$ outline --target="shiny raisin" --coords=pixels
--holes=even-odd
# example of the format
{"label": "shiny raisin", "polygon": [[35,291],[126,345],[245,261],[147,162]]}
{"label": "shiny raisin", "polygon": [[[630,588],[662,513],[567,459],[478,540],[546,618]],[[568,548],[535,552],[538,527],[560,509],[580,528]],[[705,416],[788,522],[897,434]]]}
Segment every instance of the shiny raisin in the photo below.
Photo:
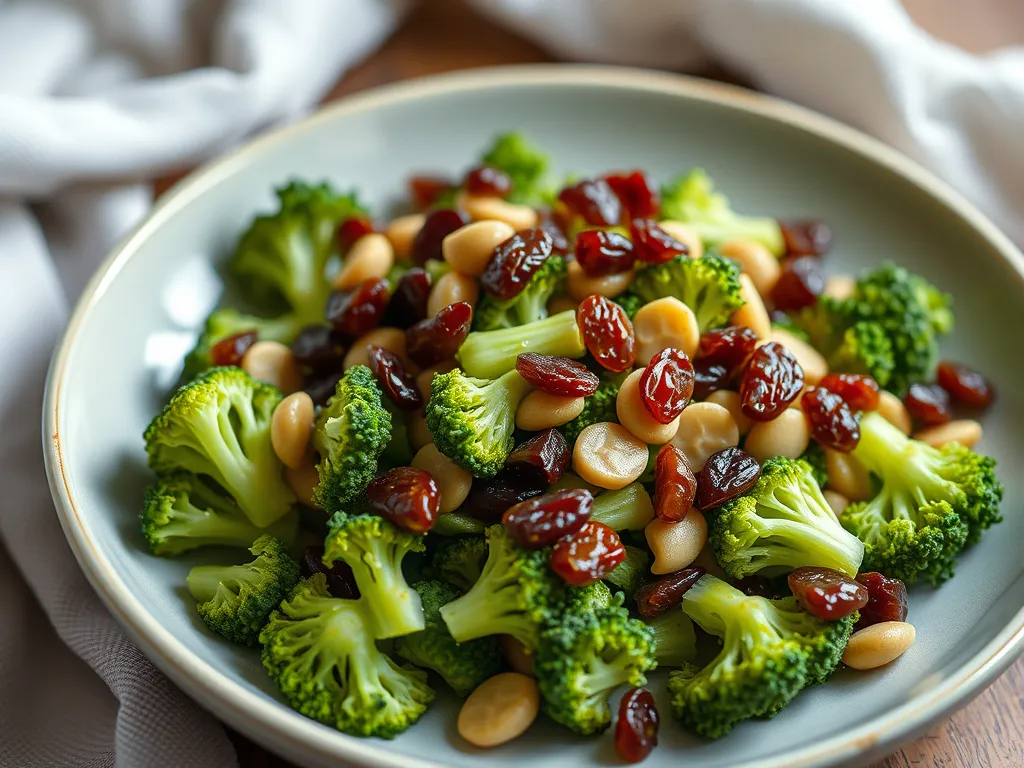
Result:
{"label": "shiny raisin", "polygon": [[864,607],[868,602],[868,590],[861,584],[836,570],[823,567],[800,567],[789,573],[787,580],[793,594],[804,609],[817,618],[825,620],[839,620]]}
{"label": "shiny raisin", "polygon": [[831,248],[833,240],[833,232],[830,226],[822,221],[814,220],[801,221],[779,222],[786,246],[787,254],[793,256],[817,256],[824,255]]}
{"label": "shiny raisin", "polygon": [[520,472],[532,472],[536,474],[538,485],[551,485],[559,481],[571,462],[571,450],[564,436],[555,429],[547,429],[513,449],[506,460],[505,467]]}
{"label": "shiny raisin", "polygon": [[957,403],[968,408],[974,408],[981,409],[989,407],[995,399],[995,393],[993,387],[983,375],[966,366],[954,362],[944,361],[939,364],[937,374],[937,382],[951,397]]}
{"label": "shiny raisin", "polygon": [[690,566],[680,570],[660,577],[657,581],[644,585],[637,590],[634,597],[638,612],[643,616],[652,617],[662,614],[680,604],[684,595],[706,572],[704,568],[699,566]]}
{"label": "shiny raisin", "polygon": [[759,339],[756,333],[746,326],[729,326],[709,331],[701,336],[696,358],[708,365],[724,366],[730,375],[744,364],[755,349]]}
{"label": "shiny raisin", "polygon": [[731,447],[718,452],[709,457],[697,477],[696,508],[706,510],[720,505],[732,498],[743,494],[755,484],[760,474],[760,465],[751,455],[739,448]]}
{"label": "shiny raisin", "polygon": [[552,250],[553,254],[563,256],[568,255],[570,248],[570,244],[560,223],[555,217],[553,212],[549,209],[544,209],[539,212],[539,220],[538,227],[546,232],[551,236],[553,243]]}
{"label": "shiny raisin", "polygon": [[438,176],[427,176],[422,175],[412,177],[409,181],[409,188],[411,196],[416,206],[421,209],[427,209],[433,206],[440,197],[454,188],[455,184],[450,178]]}
{"label": "shiny raisin", "polygon": [[694,370],[693,365],[686,353],[681,350],[669,347],[656,354],[644,369],[638,382],[641,400],[652,417],[661,424],[669,424],[680,415],[689,402],[694,390]]}
{"label": "shiny raisin", "polygon": [[583,364],[569,358],[530,353],[522,353],[517,357],[515,369],[531,384],[541,390],[554,395],[573,397],[585,397],[595,393],[600,382],[599,377],[588,369]]}
{"label": "shiny raisin", "polygon": [[360,595],[351,567],[342,560],[337,560],[329,567],[323,563],[324,547],[320,546],[308,546],[304,551],[300,563],[300,572],[303,578],[308,578],[318,573],[323,573],[326,578],[328,591],[334,598],[349,599],[358,599]]}
{"label": "shiny raisin", "polygon": [[408,373],[398,355],[391,351],[377,346],[369,346],[369,365],[383,392],[401,410],[417,410],[423,407],[423,398],[413,376]]}
{"label": "shiny raisin", "polygon": [[617,533],[611,528],[603,523],[588,520],[577,532],[558,541],[552,550],[550,562],[553,570],[567,583],[574,586],[587,586],[603,579],[625,559],[626,551]]}
{"label": "shiny raisin", "polygon": [[815,304],[819,295],[824,292],[825,279],[820,260],[810,256],[785,259],[781,273],[770,294],[771,300],[776,309],[789,312],[798,310]]}
{"label": "shiny raisin", "polygon": [[905,621],[908,614],[908,602],[906,586],[901,580],[887,577],[877,572],[868,572],[857,575],[856,580],[866,588],[868,595],[867,604],[860,609],[860,616],[854,630],[888,621]]}
{"label": "shiny raisin", "polygon": [[578,306],[577,319],[587,348],[600,365],[613,372],[622,372],[632,367],[636,358],[636,346],[632,323],[621,306],[600,295],[591,295]]}
{"label": "shiny raisin", "polygon": [[611,226],[619,224],[622,218],[622,204],[608,183],[601,179],[596,180],[584,180],[575,185],[563,189],[559,195],[559,200],[573,213],[583,218],[586,223],[592,226]]}
{"label": "shiny raisin", "polygon": [[326,311],[326,319],[338,333],[350,339],[359,338],[378,326],[384,313],[389,297],[389,288],[387,280],[370,278],[364,281],[353,289],[348,291],[338,291],[331,294],[328,300]]}
{"label": "shiny raisin", "polygon": [[473,480],[470,492],[462,508],[465,513],[488,524],[499,522],[506,510],[514,504],[543,493],[547,485],[537,479],[534,472],[520,472],[513,470],[504,470],[492,478],[484,479],[478,478]]}
{"label": "shiny raisin", "polygon": [[912,383],[903,400],[909,413],[918,424],[925,426],[934,426],[946,423],[952,419],[951,399],[947,391],[937,384]]}
{"label": "shiny raisin", "polygon": [[822,378],[818,386],[827,389],[842,398],[853,410],[862,411],[872,411],[878,409],[880,397],[880,389],[878,383],[872,377],[858,374],[840,373],[831,373]]}
{"label": "shiny raisin", "polygon": [[336,233],[336,237],[339,250],[343,254],[350,249],[355,242],[365,235],[376,232],[373,222],[367,217],[358,216],[346,219],[339,224]]}
{"label": "shiny raisin", "polygon": [[726,366],[711,364],[706,360],[699,358],[693,361],[694,373],[694,383],[693,400],[705,400],[711,393],[728,387],[731,376],[730,371]]}
{"label": "shiny raisin", "polygon": [[330,399],[335,393],[338,381],[342,378],[343,373],[339,370],[335,370],[313,377],[307,377],[304,388],[304,390],[310,397],[316,406],[325,406]]}
{"label": "shiny raisin", "polygon": [[463,186],[469,195],[498,197],[505,198],[511,193],[513,186],[513,181],[507,173],[491,166],[481,165],[469,171],[464,178]]}
{"label": "shiny raisin", "polygon": [[632,241],[617,232],[606,230],[583,230],[577,236],[574,249],[575,257],[586,275],[596,277],[625,272],[633,268],[635,259]]}
{"label": "shiny raisin", "polygon": [[815,440],[825,447],[841,452],[851,452],[857,445],[860,438],[860,428],[857,415],[846,401],[836,393],[821,387],[810,387],[801,399],[800,406],[811,426],[811,433]]}
{"label": "shiny raisin", "polygon": [[292,353],[300,365],[319,371],[334,369],[340,370],[344,354],[344,349],[338,342],[331,328],[325,325],[312,325],[302,329],[291,344]]}
{"label": "shiny raisin", "polygon": [[411,251],[411,259],[416,265],[421,266],[430,259],[442,260],[442,242],[446,236],[457,230],[469,222],[469,218],[464,212],[451,209],[440,209],[431,212],[427,215],[423,225],[413,240]]}
{"label": "shiny raisin", "polygon": [[632,688],[625,693],[620,702],[614,737],[614,742],[617,753],[626,763],[637,763],[643,761],[651,752],[656,745],[660,719],[652,693],[642,688]]}
{"label": "shiny raisin", "polygon": [[432,318],[419,322],[406,330],[407,356],[419,366],[426,368],[453,357],[469,333],[472,322],[472,306],[466,302],[458,302],[443,308]]}
{"label": "shiny raisin", "polygon": [[390,521],[403,530],[418,534],[427,532],[433,525],[438,515],[440,491],[432,476],[423,470],[405,466],[389,470],[372,481],[366,489],[366,497],[372,511]]}
{"label": "shiny raisin", "polygon": [[612,174],[605,177],[605,181],[618,198],[629,217],[647,218],[654,217],[660,209],[660,198],[656,187],[642,171],[635,171],[629,174]]}
{"label": "shiny raisin", "polygon": [[254,330],[239,333],[225,338],[213,344],[210,348],[210,358],[213,366],[240,366],[243,358],[249,349],[258,339],[258,333]]}
{"label": "shiny raisin", "polygon": [[520,231],[499,245],[480,278],[480,285],[492,298],[502,301],[510,300],[519,295],[529,282],[533,275],[553,253],[553,240],[550,234],[541,228],[532,228]]}
{"label": "shiny raisin", "polygon": [[427,304],[431,287],[431,279],[425,271],[419,268],[414,268],[403,274],[394,287],[384,315],[383,325],[405,329],[427,317]]}
{"label": "shiny raisin", "polygon": [[743,414],[754,421],[771,421],[784,411],[799,395],[804,385],[803,370],[791,352],[778,342],[770,342],[755,349],[750,357],[740,385],[741,409]]}
{"label": "shiny raisin", "polygon": [[697,481],[684,454],[672,444],[666,444],[658,452],[655,463],[655,491],[653,503],[656,515],[660,520],[670,523],[683,521],[693,504],[697,488]]}
{"label": "shiny raisin", "polygon": [[570,489],[534,497],[510,507],[502,517],[502,523],[512,539],[526,549],[538,549],[555,544],[558,540],[576,533],[585,525],[593,509],[593,496],[587,489]]}
{"label": "shiny raisin", "polygon": [[630,230],[636,259],[646,263],[663,263],[669,261],[678,256],[687,255],[689,251],[688,247],[674,238],[655,221],[651,219],[636,218],[631,221]]}

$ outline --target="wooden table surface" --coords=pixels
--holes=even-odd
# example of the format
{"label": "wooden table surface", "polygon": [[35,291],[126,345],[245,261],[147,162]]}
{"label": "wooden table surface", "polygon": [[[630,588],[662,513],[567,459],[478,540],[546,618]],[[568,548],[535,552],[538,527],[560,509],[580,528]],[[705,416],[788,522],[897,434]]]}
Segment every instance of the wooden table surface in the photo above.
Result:
{"label": "wooden table surface", "polygon": [[[328,101],[371,87],[403,79],[459,69],[507,64],[554,61],[550,55],[531,43],[492,24],[468,10],[457,0],[424,0],[389,41],[368,60],[345,76],[327,96]],[[1024,662],[1023,658],[969,705],[919,739],[874,764],[870,768],[1024,768]],[[1024,0],[903,0],[910,13],[932,34],[973,51],[982,52],[1010,44],[1024,44]],[[271,754],[240,735],[231,734],[243,768],[290,768],[291,764]],[[710,69],[693,74],[733,80],[729,73]]]}

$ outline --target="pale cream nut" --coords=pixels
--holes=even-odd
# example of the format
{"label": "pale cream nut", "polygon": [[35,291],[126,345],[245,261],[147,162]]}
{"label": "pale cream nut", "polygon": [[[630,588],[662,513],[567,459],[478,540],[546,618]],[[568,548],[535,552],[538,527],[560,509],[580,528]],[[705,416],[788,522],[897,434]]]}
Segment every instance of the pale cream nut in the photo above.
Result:
{"label": "pale cream nut", "polygon": [[286,395],[301,390],[304,384],[304,378],[299,364],[289,347],[276,341],[256,341],[246,352],[241,361],[241,368],[257,380],[270,384]]}
{"label": "pale cream nut", "polygon": [[422,396],[424,404],[429,401],[432,391],[432,383],[435,375],[449,372],[458,366],[454,360],[447,360],[421,371],[415,378],[417,386]]}
{"label": "pale cream nut", "polygon": [[636,341],[637,364],[645,366],[660,352],[669,347],[679,349],[692,358],[696,355],[700,338],[700,329],[693,311],[675,297],[665,297],[648,303],[639,309],[633,319],[634,336]]}
{"label": "pale cream nut", "polygon": [[624,487],[642,475],[648,463],[649,453],[646,443],[637,439],[622,425],[606,422],[602,422],[585,427],[577,438],[573,452],[573,470],[585,481],[602,488],[614,490]]}
{"label": "pale cream nut", "polygon": [[982,427],[979,422],[971,419],[952,420],[945,424],[922,429],[913,435],[915,439],[937,448],[940,448],[949,443],[957,443],[971,449],[982,439]]}
{"label": "pale cream nut", "polygon": [[771,421],[754,423],[744,444],[744,450],[760,462],[779,456],[792,459],[796,459],[806,451],[811,438],[810,428],[802,411],[791,409],[786,409]]}
{"label": "pale cream nut", "polygon": [[465,211],[473,221],[493,220],[505,223],[515,231],[536,227],[539,222],[539,216],[535,210],[527,206],[510,203],[500,197],[484,196],[472,196],[465,193],[460,193],[456,200],[456,207]]}
{"label": "pale cream nut", "polygon": [[739,431],[736,423],[729,411],[722,406],[706,402],[689,404],[680,417],[678,430],[670,442],[684,454],[692,471],[698,473],[711,455],[727,448],[737,446],[739,441]]}
{"label": "pale cream nut", "polygon": [[739,278],[740,286],[740,296],[745,304],[734,312],[730,320],[730,325],[739,325],[748,327],[761,339],[769,339],[772,328],[771,321],[762,299],[750,277],[745,274],[740,274]]}
{"label": "pale cream nut", "polygon": [[907,651],[915,640],[916,632],[914,626],[906,622],[888,621],[866,627],[853,633],[846,646],[842,658],[844,664],[854,669],[861,670],[875,669],[890,663]]}
{"label": "pale cream nut", "polygon": [[413,414],[408,417],[407,424],[407,429],[410,445],[413,451],[418,451],[427,445],[432,444],[433,438],[427,426],[425,417],[421,414]]}
{"label": "pale cream nut", "polygon": [[486,680],[469,695],[463,704],[457,720],[457,730],[465,740],[476,747],[487,748],[494,747],[512,740],[524,733],[535,720],[539,711],[540,697],[536,681],[531,677],[515,672],[506,672],[494,676]]}
{"label": "pale cream nut", "polygon": [[639,386],[639,381],[644,372],[643,370],[634,370],[621,385],[616,400],[616,412],[620,424],[625,427],[638,439],[648,444],[660,445],[668,442],[675,434],[678,428],[679,417],[664,425],[654,418],[642,401]]}
{"label": "pale cream nut", "polygon": [[684,223],[672,220],[665,220],[657,223],[661,228],[677,241],[687,246],[688,250],[688,256],[691,258],[698,258],[702,257],[704,250],[702,241],[696,230]]}
{"label": "pale cream nut", "polygon": [[397,217],[391,221],[385,231],[385,235],[391,244],[396,260],[406,260],[410,258],[414,241],[425,222],[426,215],[422,213],[418,213]]}
{"label": "pale cream nut", "polygon": [[838,518],[845,510],[849,506],[850,502],[845,496],[833,490],[828,489],[823,492],[823,496],[831,509],[834,515]]}
{"label": "pale cream nut", "polygon": [[351,247],[343,259],[341,267],[333,281],[335,288],[342,290],[348,290],[354,288],[367,279],[383,279],[394,265],[395,253],[390,241],[384,234],[372,233],[360,237]]}
{"label": "pale cream nut", "polygon": [[887,390],[880,390],[879,397],[878,413],[905,434],[910,435],[912,428],[912,422],[911,417],[903,402],[895,395]]}
{"label": "pale cream nut", "polygon": [[790,351],[802,368],[804,373],[804,379],[807,384],[816,385],[829,373],[828,365],[824,357],[809,344],[786,330],[772,327],[768,338],[780,344]]}
{"label": "pale cream nut", "polygon": [[845,274],[829,276],[826,280],[824,288],[824,295],[839,300],[844,300],[848,299],[853,295],[855,287],[855,280],[852,276]]}
{"label": "pale cream nut", "polygon": [[851,502],[867,500],[872,497],[872,487],[869,471],[848,455],[825,447],[827,477],[827,487],[840,493],[848,498]]}
{"label": "pale cream nut", "polygon": [[449,305],[460,302],[466,302],[475,308],[479,298],[479,286],[475,279],[454,271],[449,271],[440,278],[433,286],[428,297],[427,306],[428,317],[432,317]]}
{"label": "pale cream nut", "polygon": [[591,295],[599,295],[609,298],[613,298],[625,292],[631,284],[634,276],[632,270],[598,277],[591,277],[586,274],[578,262],[572,261],[567,264],[566,281],[566,289],[570,296],[579,303]]}
{"label": "pale cream nut", "polygon": [[738,240],[732,240],[721,244],[719,250],[723,256],[733,259],[739,263],[743,272],[749,275],[761,297],[768,297],[781,275],[781,267],[778,259],[762,244],[754,241]]}
{"label": "pale cream nut", "polygon": [[284,478],[286,483],[301,504],[314,509],[320,509],[319,505],[314,501],[314,491],[320,481],[315,463],[309,463],[294,469],[286,466],[284,470]]}
{"label": "pale cream nut", "polygon": [[534,657],[520,641],[511,635],[499,635],[499,643],[502,654],[513,671],[530,677],[534,677]]}
{"label": "pale cream nut", "polygon": [[645,527],[645,537],[654,557],[651,569],[652,574],[661,575],[674,572],[690,565],[697,559],[707,540],[707,523],[701,512],[691,508],[681,522],[668,523],[656,518]]}
{"label": "pale cream nut", "polygon": [[471,474],[457,465],[437,449],[433,442],[417,450],[411,462],[412,467],[428,472],[433,478],[440,492],[439,514],[446,514],[459,508],[469,495],[473,479]]}
{"label": "pale cream nut", "polygon": [[585,403],[584,397],[577,397],[556,395],[540,390],[533,390],[520,402],[515,415],[516,426],[520,429],[528,431],[541,431],[567,423],[581,414]]}
{"label": "pale cream nut", "polygon": [[721,389],[713,392],[703,401],[724,407],[732,416],[737,426],[740,435],[744,435],[749,432],[754,423],[752,419],[743,414],[741,404],[741,398],[738,392],[730,390]]}
{"label": "pale cream nut", "polygon": [[298,391],[284,398],[276,407],[272,416],[271,427],[271,444],[278,458],[288,467],[295,469],[309,463],[310,445],[310,438],[312,434],[315,407],[311,398],[306,392]]}
{"label": "pale cream nut", "polygon": [[516,230],[502,221],[485,220],[472,222],[448,234],[442,241],[442,252],[444,258],[456,272],[477,278],[483,273],[499,245],[515,235]]}

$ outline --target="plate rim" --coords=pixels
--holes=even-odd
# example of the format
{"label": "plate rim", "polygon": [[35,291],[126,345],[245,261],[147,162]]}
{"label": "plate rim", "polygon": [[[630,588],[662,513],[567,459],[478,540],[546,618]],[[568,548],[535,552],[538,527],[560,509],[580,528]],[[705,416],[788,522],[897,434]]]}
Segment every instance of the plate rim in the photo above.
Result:
{"label": "plate rim", "polygon": [[[63,399],[69,357],[81,328],[120,271],[150,235],[185,205],[270,147],[289,140],[314,125],[388,105],[493,87],[572,87],[612,88],[648,92],[726,107],[788,125],[832,143],[900,176],[955,214],[985,240],[1020,279],[1024,280],[1024,256],[984,214],[946,183],[898,151],[853,128],[789,102],[735,86],[673,73],[600,65],[538,64],[495,67],[433,75],[368,89],[325,106],[304,119],[262,135],[192,171],[161,196],[140,223],[113,248],[84,289],[56,347],[45,384],[42,439],[47,478],[61,526],[75,556],[95,591],[147,657],[193,699],[244,734],[291,758],[343,759],[381,768],[440,768],[442,764],[391,751],[385,742],[348,736],[293,712],[280,702],[264,700],[194,654],[141,605],[100,551],[71,488],[60,438]],[[876,717],[855,730],[795,750],[744,763],[735,768],[814,768],[872,756],[900,744],[980,693],[1024,651],[1024,605],[1005,627],[953,675],[920,697]]]}

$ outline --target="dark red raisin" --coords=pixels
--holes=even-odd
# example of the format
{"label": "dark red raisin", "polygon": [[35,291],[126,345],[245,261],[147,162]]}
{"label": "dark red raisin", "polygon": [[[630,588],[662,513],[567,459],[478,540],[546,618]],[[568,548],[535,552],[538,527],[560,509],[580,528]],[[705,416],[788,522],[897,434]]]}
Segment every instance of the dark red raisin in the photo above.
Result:
{"label": "dark red raisin", "polygon": [[424,176],[413,176],[409,181],[409,188],[411,196],[416,206],[421,209],[429,209],[443,195],[454,188],[455,184],[450,178],[437,176]]}
{"label": "dark red raisin", "polygon": [[321,406],[325,406],[330,399],[335,393],[338,381],[342,378],[342,372],[338,370],[325,373],[318,376],[307,378],[304,389],[313,401],[315,405]]}
{"label": "dark red raisin", "polygon": [[660,198],[656,187],[642,171],[635,171],[629,174],[612,174],[605,177],[606,182],[618,198],[629,217],[649,218],[654,217],[660,209]]}
{"label": "dark red raisin", "polygon": [[794,256],[817,256],[824,255],[831,247],[833,240],[833,232],[830,226],[822,221],[814,220],[802,221],[779,222],[785,242],[787,254]]}
{"label": "dark red raisin", "polygon": [[801,399],[800,404],[802,410],[811,426],[811,433],[815,440],[824,446],[840,452],[850,452],[857,446],[860,436],[860,428],[857,415],[839,395],[821,387],[810,387]]}
{"label": "dark red raisin", "polygon": [[538,482],[535,472],[519,472],[515,470],[504,470],[494,477],[486,479],[474,479],[468,496],[461,510],[473,517],[489,524],[498,522],[509,507],[523,500],[542,494],[547,487],[546,483]]}
{"label": "dark red raisin", "polygon": [[492,298],[503,301],[512,299],[519,295],[535,273],[553,253],[553,239],[549,233],[539,227],[520,231],[498,246],[480,278],[480,285]]}
{"label": "dark red raisin", "polygon": [[329,326],[323,325],[312,325],[302,329],[291,344],[291,350],[299,364],[317,371],[336,369],[340,370],[344,354],[344,349],[338,342]]}
{"label": "dark red raisin", "polygon": [[340,335],[354,340],[364,335],[378,326],[384,313],[389,297],[389,288],[386,280],[370,278],[366,280],[352,290],[332,293],[328,300],[326,311],[326,319]]}
{"label": "dark red raisin", "polygon": [[512,178],[503,171],[487,165],[481,165],[471,170],[466,174],[463,184],[467,193],[476,196],[506,197],[511,193],[513,186]]}
{"label": "dark red raisin", "polygon": [[556,220],[553,212],[549,209],[540,210],[538,227],[546,232],[551,236],[553,243],[553,254],[563,256],[569,255],[570,245],[560,222]]}
{"label": "dark red raisin", "polygon": [[860,616],[854,630],[888,621],[905,621],[908,614],[908,601],[906,586],[901,580],[887,577],[877,572],[868,572],[857,575],[857,581],[867,589],[868,597],[867,604],[860,609]]}
{"label": "dark red raisin", "polygon": [[337,229],[336,236],[339,249],[343,254],[351,248],[354,243],[362,237],[368,234],[374,233],[376,230],[372,221],[366,217],[359,216],[346,219],[339,224]]}
{"label": "dark red raisin", "polygon": [[405,329],[427,317],[427,303],[431,287],[430,276],[421,268],[413,268],[404,274],[394,287],[384,315],[383,325]]}
{"label": "dark red raisin", "polygon": [[689,251],[688,247],[674,238],[655,221],[651,219],[634,218],[631,222],[630,229],[636,259],[646,263],[663,263],[669,261],[678,256],[687,255]]}
{"label": "dark red raisin", "polygon": [[822,378],[818,385],[840,396],[853,410],[864,411],[872,411],[878,409],[880,397],[880,389],[878,383],[872,377],[858,374],[840,373],[831,373]]}
{"label": "dark red raisin", "polygon": [[617,753],[626,763],[637,763],[643,761],[651,752],[656,745],[660,719],[652,693],[642,688],[632,688],[621,698],[615,730],[614,741]]}
{"label": "dark red raisin", "polygon": [[788,583],[793,594],[804,609],[815,617],[825,620],[839,620],[864,607],[868,602],[868,590],[861,584],[836,570],[822,567],[799,567],[788,574]]}
{"label": "dark red raisin", "polygon": [[995,399],[995,393],[993,387],[983,375],[966,366],[954,362],[944,361],[938,365],[937,380],[938,384],[951,396],[953,400],[964,407],[980,409],[989,407]]}
{"label": "dark red raisin", "polygon": [[730,375],[744,364],[756,347],[759,338],[755,332],[746,326],[730,326],[706,332],[701,336],[696,358],[708,365],[716,365],[725,367]]}
{"label": "dark red raisin", "polygon": [[616,226],[622,221],[622,205],[610,186],[606,181],[599,179],[594,181],[586,180],[562,190],[558,199],[573,213],[583,218],[586,223],[592,226]]}
{"label": "dark red raisin", "polygon": [[689,402],[694,390],[694,370],[693,365],[686,353],[681,350],[669,347],[656,354],[644,369],[638,383],[641,400],[652,417],[661,424],[669,424],[681,414]]}
{"label": "dark red raisin", "polygon": [[651,617],[657,616],[680,604],[684,595],[706,572],[704,568],[699,566],[691,566],[660,577],[657,581],[643,586],[636,591],[634,598],[639,613],[644,616]]}
{"label": "dark red raisin", "polygon": [[622,372],[632,367],[636,358],[636,347],[632,324],[625,312],[619,305],[600,295],[592,295],[584,300],[579,306],[577,312],[577,320],[587,348],[601,366],[613,372]]}
{"label": "dark red raisin", "polygon": [[949,422],[952,417],[952,413],[950,397],[947,391],[937,384],[912,383],[904,399],[905,406],[914,420],[919,424],[925,426],[936,426]]}
{"label": "dark red raisin", "polygon": [[472,306],[466,302],[459,302],[443,308],[432,318],[419,322],[406,330],[407,356],[419,366],[426,368],[453,357],[469,333],[472,322]]}
{"label": "dark red raisin", "polygon": [[693,361],[694,371],[694,385],[693,400],[705,400],[711,393],[728,387],[731,376],[730,370],[726,366],[712,364],[705,360],[699,358]]}
{"label": "dark red raisin", "polygon": [[515,369],[531,384],[537,388],[550,394],[573,397],[585,397],[595,393],[600,382],[599,377],[588,369],[583,364],[569,358],[530,353],[522,353],[517,357]]}
{"label": "dark red raisin", "polygon": [[469,218],[464,212],[451,209],[440,209],[431,212],[427,215],[422,227],[414,239],[411,250],[412,261],[418,266],[422,266],[429,259],[442,259],[442,242],[445,237],[463,226],[469,222]]}
{"label": "dark red raisin", "polygon": [[571,461],[571,449],[563,435],[555,429],[547,429],[514,449],[506,460],[505,466],[514,471],[536,473],[538,485],[557,483],[568,468]]}
{"label": "dark red raisin", "polygon": [[633,268],[635,260],[632,241],[617,232],[606,230],[583,230],[577,236],[574,249],[575,257],[586,275],[596,277],[625,272]]}
{"label": "dark red raisin", "polygon": [[741,449],[733,447],[718,452],[709,457],[697,477],[697,491],[695,499],[696,509],[706,510],[720,505],[732,498],[743,494],[755,484],[760,474],[760,466],[756,459]]}
{"label": "dark red raisin", "polygon": [[367,500],[374,513],[389,520],[401,529],[414,533],[425,533],[432,527],[438,515],[440,491],[432,476],[425,471],[411,467],[399,467],[388,471],[371,481],[366,491]]}
{"label": "dark red raisin", "polygon": [[248,350],[258,339],[258,333],[254,330],[239,333],[225,338],[213,344],[210,348],[210,358],[213,366],[240,366],[243,358]]}
{"label": "dark red raisin", "polygon": [[741,409],[743,414],[754,421],[771,421],[784,411],[799,395],[804,385],[803,370],[791,352],[778,342],[770,342],[755,349],[750,357],[740,385]]}
{"label": "dark red raisin", "polygon": [[400,358],[394,352],[371,344],[369,348],[369,365],[384,393],[396,406],[403,410],[417,410],[423,407],[423,399],[415,380],[406,370]]}
{"label": "dark red raisin", "polygon": [[687,515],[693,504],[697,488],[697,481],[684,454],[672,444],[666,444],[659,450],[655,463],[655,491],[653,503],[657,517],[664,522],[672,523],[682,521]]}
{"label": "dark red raisin", "polygon": [[785,260],[780,276],[772,290],[770,296],[775,308],[788,312],[795,311],[815,304],[819,295],[824,292],[825,279],[820,260],[809,255]]}
{"label": "dark red raisin", "polygon": [[625,559],[626,551],[617,533],[611,528],[603,523],[588,520],[577,532],[558,541],[552,550],[550,563],[553,570],[567,583],[574,586],[587,586],[603,579]]}
{"label": "dark red raisin", "polygon": [[300,563],[300,572],[303,578],[308,578],[318,573],[323,573],[326,577],[328,591],[334,598],[349,599],[358,599],[360,595],[351,567],[342,560],[337,560],[329,567],[323,563],[324,547],[320,546],[308,546],[304,551]]}
{"label": "dark red raisin", "polygon": [[510,537],[521,546],[528,549],[538,549],[553,545],[560,539],[579,532],[586,523],[593,509],[593,495],[585,489],[570,489],[534,497],[510,507],[503,515],[502,522]]}

